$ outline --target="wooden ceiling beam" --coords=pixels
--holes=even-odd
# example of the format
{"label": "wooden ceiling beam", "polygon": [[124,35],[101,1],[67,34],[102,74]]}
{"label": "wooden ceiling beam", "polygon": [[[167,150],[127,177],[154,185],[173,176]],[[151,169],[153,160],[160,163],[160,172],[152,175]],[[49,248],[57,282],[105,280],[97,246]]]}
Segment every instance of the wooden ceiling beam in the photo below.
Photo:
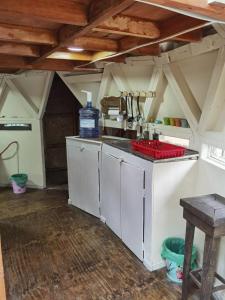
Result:
{"label": "wooden ceiling beam", "polygon": [[107,19],[121,12],[134,3],[134,0],[96,0],[91,2],[89,10],[89,23],[81,29],[79,30],[75,27],[71,29],[71,25],[68,30],[67,26],[66,26],[60,30],[59,35],[60,41],[58,45],[47,51],[39,58],[33,61],[33,64],[36,64],[64,46],[70,45],[73,40],[80,37],[84,36],[89,33],[90,33],[92,29],[98,26],[102,23]]}
{"label": "wooden ceiling beam", "polygon": [[142,19],[120,15],[119,15],[109,18],[105,21],[98,27],[93,29],[93,31],[97,31],[115,34],[133,36],[152,39],[157,38],[160,36],[160,31],[157,24],[154,22],[149,21]]}
{"label": "wooden ceiling beam", "polygon": [[207,0],[176,0],[138,0],[136,1],[147,3],[158,6],[169,8],[173,10],[179,10],[185,12],[187,12],[194,15],[195,14],[196,14],[203,17],[211,18],[215,20],[221,21],[225,21],[225,7],[220,5],[209,5],[207,1]]}
{"label": "wooden ceiling beam", "polygon": [[50,31],[45,29],[33,28],[22,26],[4,24],[0,24],[0,41],[4,41],[22,43],[50,45],[55,45],[57,44],[57,40],[55,35]]}
{"label": "wooden ceiling beam", "polygon": [[39,63],[34,66],[28,62],[28,61],[21,57],[16,56],[4,55],[0,55],[0,69],[13,69],[34,70],[39,70],[60,71],[71,71],[75,68],[83,63],[82,61],[76,61],[66,60],[50,59],[46,59]]}
{"label": "wooden ceiling beam", "polygon": [[28,17],[31,18],[36,18],[36,19],[65,24],[71,24],[81,26],[86,26],[87,22],[86,6],[81,4],[74,1],[66,0],[30,0],[0,0],[0,10],[2,15],[18,18]]}
{"label": "wooden ceiling beam", "polygon": [[[131,37],[127,37],[120,40],[120,51],[122,51],[133,48],[139,44],[143,44],[146,42],[145,39],[139,39]],[[131,53],[135,55],[149,55],[156,56],[160,54],[160,48],[158,44],[155,44],[155,45],[143,47],[144,48],[140,48],[133,51]]]}
{"label": "wooden ceiling beam", "polygon": [[60,59],[67,60],[90,61],[92,60],[93,53],[89,53],[81,52],[82,53],[69,52],[57,51],[48,56],[48,59]]}
{"label": "wooden ceiling beam", "polygon": [[69,46],[73,47],[77,47],[82,48],[86,50],[95,51],[118,51],[118,42],[115,40],[104,38],[86,37],[82,37],[78,38],[75,38],[71,43]]}
{"label": "wooden ceiling beam", "polygon": [[[160,26],[161,34],[160,38],[165,38],[172,35],[178,34],[186,30],[194,28],[192,29],[194,30],[188,33],[196,31],[194,29],[195,28],[198,26],[204,26],[207,22],[203,20],[199,19],[195,19],[190,17],[181,15],[177,15],[177,16],[171,18],[160,23]],[[176,36],[175,40],[177,38]]]}
{"label": "wooden ceiling beam", "polygon": [[0,54],[5,54],[17,56],[34,57],[39,57],[40,53],[39,54],[39,49],[37,46],[33,46],[24,44],[20,44],[4,42],[0,42]]}
{"label": "wooden ceiling beam", "polygon": [[198,30],[188,33],[178,36],[172,40],[176,41],[187,42],[193,43],[201,41],[203,36],[202,30]]}

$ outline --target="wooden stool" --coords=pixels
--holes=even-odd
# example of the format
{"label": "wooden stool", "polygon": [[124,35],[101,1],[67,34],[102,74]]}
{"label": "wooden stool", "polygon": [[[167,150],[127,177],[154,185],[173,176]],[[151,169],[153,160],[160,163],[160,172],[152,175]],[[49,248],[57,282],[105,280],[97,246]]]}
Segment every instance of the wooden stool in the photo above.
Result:
{"label": "wooden stool", "polygon": [[[180,204],[184,209],[183,215],[187,222],[186,229],[185,247],[184,270],[184,278],[182,288],[182,300],[188,300],[188,291],[189,279],[191,278],[200,289],[200,300],[210,300],[213,292],[219,291],[225,289],[225,279],[223,278],[215,272],[220,238],[225,235],[225,198],[222,197],[216,194],[211,195],[182,199],[181,198]],[[205,240],[203,264],[203,268],[191,272],[191,257],[194,237],[195,227],[197,227],[205,233]],[[215,277],[223,284],[214,288],[213,289]],[[199,281],[196,275],[201,275],[201,281]]]}

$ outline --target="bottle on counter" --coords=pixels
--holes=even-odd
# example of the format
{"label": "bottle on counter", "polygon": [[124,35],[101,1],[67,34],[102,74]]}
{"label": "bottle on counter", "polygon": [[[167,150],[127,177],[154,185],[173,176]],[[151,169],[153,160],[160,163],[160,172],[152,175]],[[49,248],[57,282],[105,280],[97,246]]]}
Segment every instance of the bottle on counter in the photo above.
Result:
{"label": "bottle on counter", "polygon": [[98,138],[99,136],[99,110],[96,108],[92,106],[92,93],[89,91],[82,90],[82,92],[87,94],[87,103],[86,107],[80,109],[79,112],[80,118],[79,116],[80,130],[80,137],[83,138]]}

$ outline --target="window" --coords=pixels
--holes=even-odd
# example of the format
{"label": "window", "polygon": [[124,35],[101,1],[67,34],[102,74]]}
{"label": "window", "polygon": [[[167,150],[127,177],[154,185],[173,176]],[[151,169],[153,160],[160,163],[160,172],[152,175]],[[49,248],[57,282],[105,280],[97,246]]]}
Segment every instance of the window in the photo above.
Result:
{"label": "window", "polygon": [[225,150],[221,148],[219,148],[211,145],[209,146],[208,147],[208,160],[212,161],[225,167]]}
{"label": "window", "polygon": [[170,136],[160,135],[160,141],[176,145],[181,146],[188,148],[189,147],[189,143],[190,143],[189,139],[179,138]]}

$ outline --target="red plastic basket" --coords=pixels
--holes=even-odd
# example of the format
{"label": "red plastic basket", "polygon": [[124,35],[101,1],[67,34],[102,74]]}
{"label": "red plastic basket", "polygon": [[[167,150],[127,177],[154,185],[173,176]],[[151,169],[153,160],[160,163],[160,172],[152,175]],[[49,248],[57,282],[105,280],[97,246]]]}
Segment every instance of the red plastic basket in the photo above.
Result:
{"label": "red plastic basket", "polygon": [[170,144],[158,141],[159,140],[143,140],[139,141],[133,140],[134,141],[131,141],[132,150],[137,151],[150,156],[157,159],[163,159],[168,158],[179,157],[184,155],[186,149],[183,147]]}

